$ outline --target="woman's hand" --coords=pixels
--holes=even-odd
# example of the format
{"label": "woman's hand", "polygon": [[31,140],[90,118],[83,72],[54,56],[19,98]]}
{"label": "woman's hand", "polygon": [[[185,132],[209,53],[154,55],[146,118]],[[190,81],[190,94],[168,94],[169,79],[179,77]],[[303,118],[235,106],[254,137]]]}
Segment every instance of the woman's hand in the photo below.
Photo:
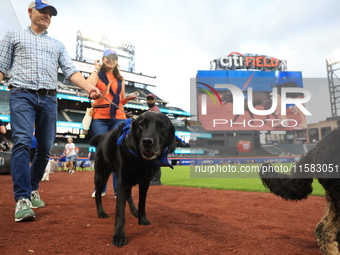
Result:
{"label": "woman's hand", "polygon": [[100,60],[96,60],[94,61],[95,69],[98,71],[101,69]]}

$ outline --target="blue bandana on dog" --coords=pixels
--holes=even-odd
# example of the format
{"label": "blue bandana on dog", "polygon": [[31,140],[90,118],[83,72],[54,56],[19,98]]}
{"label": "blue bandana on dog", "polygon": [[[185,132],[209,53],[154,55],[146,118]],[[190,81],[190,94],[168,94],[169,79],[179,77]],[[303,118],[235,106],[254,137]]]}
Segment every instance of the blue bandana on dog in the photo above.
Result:
{"label": "blue bandana on dog", "polygon": [[[157,160],[147,160],[138,156],[135,152],[130,149],[129,150],[130,152],[140,160],[153,165],[161,167],[169,167],[173,169],[173,165],[169,164],[167,157],[168,153],[168,148],[167,146],[164,150],[161,158]],[[116,145],[120,146],[125,138],[127,137],[130,132],[130,128],[132,120],[133,119],[126,119],[124,127],[122,129],[122,134],[117,141]]]}

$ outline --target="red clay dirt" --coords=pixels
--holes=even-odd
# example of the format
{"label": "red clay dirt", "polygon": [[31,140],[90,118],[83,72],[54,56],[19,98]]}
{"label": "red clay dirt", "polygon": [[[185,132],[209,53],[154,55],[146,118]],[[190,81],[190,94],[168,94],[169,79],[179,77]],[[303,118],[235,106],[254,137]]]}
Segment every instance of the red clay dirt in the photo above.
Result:
{"label": "red clay dirt", "polygon": [[[0,206],[1,210],[0,225],[0,253],[13,255],[18,254],[37,254],[41,255],[60,254],[125,254],[133,255],[154,254],[210,254],[271,255],[275,254],[304,255],[321,254],[314,235],[314,229],[324,213],[325,198],[312,196],[301,202],[287,202],[269,193],[245,192],[165,186],[150,186],[147,202],[147,211],[151,226],[139,226],[136,219],[126,209],[126,221],[127,245],[119,248],[111,244],[114,223],[115,201],[111,185],[109,185],[107,195],[103,197],[103,205],[110,217],[106,219],[99,219],[96,214],[95,202],[91,195],[93,187],[93,172],[85,171],[71,175],[64,172],[57,172],[50,175],[50,181],[41,182],[39,192],[46,204],[45,208],[35,209],[36,219],[30,222],[15,222],[12,183],[10,175],[0,175]],[[134,187],[133,192],[134,200],[138,203],[138,188]]]}

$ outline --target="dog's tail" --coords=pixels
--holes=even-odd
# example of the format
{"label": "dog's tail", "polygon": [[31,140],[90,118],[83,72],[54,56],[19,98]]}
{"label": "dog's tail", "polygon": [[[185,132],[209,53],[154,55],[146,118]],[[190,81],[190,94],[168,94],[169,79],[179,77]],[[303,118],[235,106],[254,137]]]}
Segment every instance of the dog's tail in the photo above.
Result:
{"label": "dog's tail", "polygon": [[95,146],[97,147],[100,139],[102,135],[99,135],[92,137],[89,142],[90,145]]}
{"label": "dog's tail", "polygon": [[299,161],[291,170],[291,174],[284,174],[277,172],[275,168],[269,163],[262,164],[260,171],[260,176],[262,180],[263,185],[269,189],[272,193],[286,200],[291,200],[293,201],[305,199],[311,194],[313,190],[312,186],[313,178],[310,173],[301,173],[299,167]]}

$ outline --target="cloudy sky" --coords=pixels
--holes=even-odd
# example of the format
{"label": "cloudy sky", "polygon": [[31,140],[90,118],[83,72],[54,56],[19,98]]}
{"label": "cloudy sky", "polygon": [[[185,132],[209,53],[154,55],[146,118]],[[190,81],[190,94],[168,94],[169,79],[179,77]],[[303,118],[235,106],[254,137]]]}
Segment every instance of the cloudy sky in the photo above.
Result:
{"label": "cloudy sky", "polygon": [[[198,70],[210,70],[210,59],[222,57],[234,52],[263,54],[287,61],[288,71],[302,71],[304,78],[323,78],[324,81],[304,85],[312,94],[312,98],[306,106],[313,116],[307,118],[307,123],[313,123],[331,116],[325,58],[340,50],[340,35],[339,31],[340,21],[340,0],[334,0],[232,0],[145,0],[125,1],[103,0],[90,1],[86,0],[52,0],[48,1],[58,9],[58,16],[52,18],[49,35],[58,39],[64,43],[71,57],[75,58],[76,42],[76,34],[78,27],[85,27],[89,30],[108,34],[119,39],[133,42],[136,46],[136,72],[157,77],[157,88],[150,88],[154,93],[172,105],[190,111],[189,89],[190,78],[194,78]],[[30,22],[26,11],[30,1],[24,0],[0,0],[0,39],[8,29],[21,27],[25,28]]]}

